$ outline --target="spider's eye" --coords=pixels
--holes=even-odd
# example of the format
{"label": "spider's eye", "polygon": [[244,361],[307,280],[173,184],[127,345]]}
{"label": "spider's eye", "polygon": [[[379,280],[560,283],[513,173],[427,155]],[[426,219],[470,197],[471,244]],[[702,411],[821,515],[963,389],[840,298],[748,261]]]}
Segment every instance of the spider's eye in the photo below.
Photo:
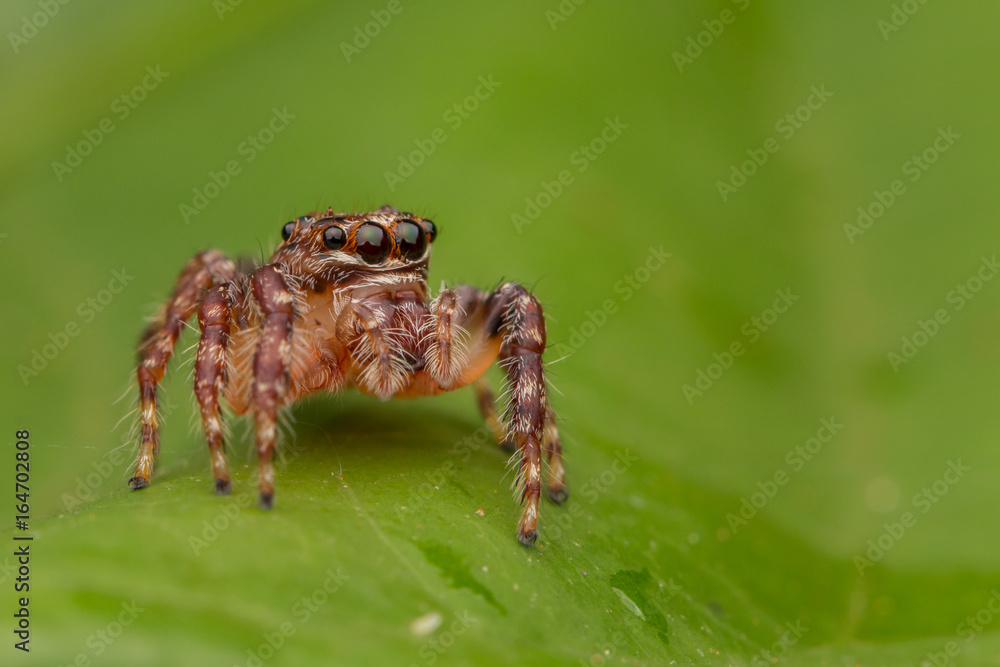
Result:
{"label": "spider's eye", "polygon": [[332,250],[338,250],[344,246],[347,237],[346,233],[341,227],[335,226],[329,226],[324,232],[324,242],[327,249]]}
{"label": "spider's eye", "polygon": [[428,236],[429,242],[433,242],[436,238],[437,234],[437,230],[436,226],[434,222],[430,220],[423,220],[419,223]]}
{"label": "spider's eye", "polygon": [[292,234],[293,234],[297,224],[297,221],[291,221],[282,226],[281,236],[284,241],[288,241]]}
{"label": "spider's eye", "polygon": [[389,254],[391,243],[390,238],[380,226],[372,223],[365,223],[358,227],[355,233],[357,252],[367,264],[377,264],[383,261]]}
{"label": "spider's eye", "polygon": [[397,224],[396,240],[401,254],[407,259],[418,259],[423,255],[427,245],[427,235],[421,226],[410,220],[402,220]]}

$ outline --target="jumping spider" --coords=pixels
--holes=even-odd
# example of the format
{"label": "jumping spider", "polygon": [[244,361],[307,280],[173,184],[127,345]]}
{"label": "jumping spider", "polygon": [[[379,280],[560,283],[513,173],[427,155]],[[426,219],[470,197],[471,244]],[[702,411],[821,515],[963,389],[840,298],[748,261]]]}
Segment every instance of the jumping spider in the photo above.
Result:
{"label": "jumping spider", "polygon": [[[282,241],[267,264],[260,267],[236,265],[217,250],[204,251],[190,260],[180,274],[173,293],[139,341],[138,376],[142,441],[137,466],[129,485],[133,490],[148,486],[158,448],[157,388],[186,321],[197,312],[201,335],[195,362],[195,389],[209,450],[216,491],[224,495],[231,489],[220,412],[220,391],[236,415],[252,412],[254,418],[261,508],[273,506],[274,478],[272,462],[279,409],[314,391],[337,392],[353,386],[382,400],[437,394],[471,384],[475,388],[480,408],[497,440],[520,454],[515,485],[524,505],[516,536],[527,547],[536,542],[543,446],[549,463],[547,494],[557,504],[567,499],[559,436],[547,396],[542,357],[547,339],[540,302],[522,286],[509,281],[490,293],[465,285],[443,290],[429,301],[427,282],[430,245],[438,234],[433,221],[385,206],[371,213],[310,213],[282,226]],[[511,397],[503,425],[495,412],[493,394],[482,375],[497,358],[505,371]]]}

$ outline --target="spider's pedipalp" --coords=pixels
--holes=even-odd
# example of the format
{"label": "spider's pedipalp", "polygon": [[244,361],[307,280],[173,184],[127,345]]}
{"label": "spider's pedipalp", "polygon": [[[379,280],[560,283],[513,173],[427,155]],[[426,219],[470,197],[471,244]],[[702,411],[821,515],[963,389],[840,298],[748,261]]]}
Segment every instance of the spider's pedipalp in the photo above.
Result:
{"label": "spider's pedipalp", "polygon": [[450,389],[460,377],[468,363],[468,344],[469,334],[459,323],[464,315],[458,295],[452,290],[444,289],[430,305],[430,316],[425,327],[425,338],[429,343],[425,354],[427,371],[436,382],[444,389]]}
{"label": "spider's pedipalp", "polygon": [[389,399],[402,388],[409,367],[400,353],[401,348],[396,339],[400,331],[387,326],[387,319],[382,310],[355,301],[351,306],[361,332],[356,340],[355,351],[356,358],[361,367],[358,380],[370,393],[383,400]]}

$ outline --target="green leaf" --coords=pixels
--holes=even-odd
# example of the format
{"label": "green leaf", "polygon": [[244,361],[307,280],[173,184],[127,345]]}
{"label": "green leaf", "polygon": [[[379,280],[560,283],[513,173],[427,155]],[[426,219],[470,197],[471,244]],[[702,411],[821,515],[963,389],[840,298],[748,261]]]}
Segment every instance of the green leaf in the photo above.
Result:
{"label": "green leaf", "polygon": [[[0,7],[5,33],[17,34],[48,6],[59,7],[28,39],[0,55],[5,119],[0,125],[0,277],[4,286],[5,345],[0,346],[7,465],[14,464],[13,430],[31,430],[30,563],[30,591],[11,590],[22,575],[12,547],[0,559],[6,638],[3,665],[687,665],[995,665],[999,651],[1000,554],[997,425],[997,179],[996,7],[900,2],[778,7],[756,2],[670,3],[415,3],[359,5],[317,2],[51,3],[15,0]],[[430,285],[520,280],[542,299],[548,319],[548,372],[566,454],[570,498],[563,506],[543,503],[538,545],[527,550],[514,539],[518,514],[506,457],[490,439],[469,392],[382,404],[354,393],[305,401],[291,411],[273,511],[257,509],[254,455],[245,420],[235,420],[229,446],[234,492],[216,497],[186,375],[195,331],[185,336],[164,386],[161,458],[149,489],[129,492],[135,339],[189,257],[204,247],[263,259],[284,222],[315,208],[368,209],[387,203],[433,217],[438,226]],[[31,654],[16,651],[11,640],[19,594],[30,593]],[[0,489],[14,496],[13,474],[3,473]],[[269,125],[276,112],[290,117],[280,132]],[[150,68],[167,76],[144,87]]]}

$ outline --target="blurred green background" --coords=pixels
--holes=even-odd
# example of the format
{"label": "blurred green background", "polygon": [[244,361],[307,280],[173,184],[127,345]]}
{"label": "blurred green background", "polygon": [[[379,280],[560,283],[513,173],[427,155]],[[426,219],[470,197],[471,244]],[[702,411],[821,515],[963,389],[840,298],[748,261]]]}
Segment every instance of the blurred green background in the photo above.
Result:
{"label": "blurred green background", "polygon": [[[5,524],[13,526],[14,429],[31,430],[31,654],[16,651],[6,626],[3,665],[612,664],[980,665],[1000,663],[1000,633],[989,603],[1000,583],[997,421],[1000,281],[991,281],[998,249],[997,6],[993,3],[767,3],[750,0],[681,3],[533,2],[264,3],[194,0],[160,3],[9,1],[0,8],[6,43],[0,50],[0,263],[6,314],[2,363]],[[554,406],[560,415],[572,496],[567,507],[544,504],[538,547],[526,551],[513,539],[517,515],[501,453],[481,438],[480,420],[469,392],[387,405],[353,394],[298,405],[273,513],[250,508],[254,468],[247,437],[230,442],[236,489],[226,500],[211,494],[207,452],[194,423],[188,368],[175,363],[167,383],[162,455],[151,488],[137,495],[125,491],[133,445],[123,439],[136,337],[188,258],[203,247],[266,257],[283,221],[319,207],[362,210],[388,203],[434,218],[439,226],[430,283],[522,281],[547,307]],[[13,557],[0,560],[4,610],[15,611]],[[106,291],[117,270],[130,277],[119,294]],[[830,439],[822,419],[842,425]]]}

